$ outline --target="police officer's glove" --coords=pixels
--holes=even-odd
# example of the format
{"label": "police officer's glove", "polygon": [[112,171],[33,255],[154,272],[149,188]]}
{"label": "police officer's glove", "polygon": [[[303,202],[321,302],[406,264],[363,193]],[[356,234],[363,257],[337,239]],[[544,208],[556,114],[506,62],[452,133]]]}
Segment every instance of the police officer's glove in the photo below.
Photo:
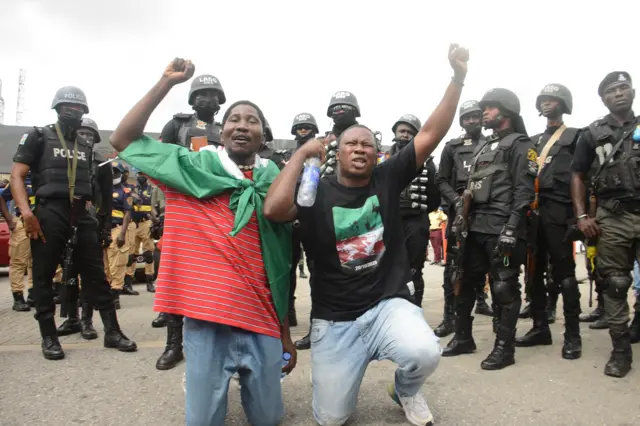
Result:
{"label": "police officer's glove", "polygon": [[105,228],[102,228],[100,234],[100,244],[102,248],[108,248],[111,244],[112,242],[111,231]]}
{"label": "police officer's glove", "polygon": [[516,227],[512,225],[506,224],[503,228],[499,236],[497,247],[497,251],[500,256],[510,256],[515,248],[517,241],[517,234]]}

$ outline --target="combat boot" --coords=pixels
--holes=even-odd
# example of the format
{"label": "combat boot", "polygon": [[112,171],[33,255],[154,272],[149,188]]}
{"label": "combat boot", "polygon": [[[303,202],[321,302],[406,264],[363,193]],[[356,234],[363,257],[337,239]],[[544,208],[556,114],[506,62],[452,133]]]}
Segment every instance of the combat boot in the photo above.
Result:
{"label": "combat boot", "polygon": [[476,303],[475,314],[489,316],[493,316],[493,312],[486,302],[487,295],[485,294],[483,290],[480,290],[477,295],[476,299]]}
{"label": "combat boot", "polygon": [[629,328],[630,336],[630,342],[632,343],[636,343],[640,342],[640,312],[636,311],[634,315],[633,321],[631,323]]}
{"label": "combat boot", "polygon": [[597,298],[597,305],[595,309],[591,312],[587,314],[582,314],[578,317],[580,322],[585,322],[592,323],[596,321],[604,316],[604,301],[603,297],[599,294]]}
{"label": "combat boot", "polygon": [[579,321],[577,317],[565,317],[565,326],[564,343],[562,349],[562,358],[570,360],[579,359],[581,356],[581,352],[582,346],[581,341]]}
{"label": "combat boot", "polygon": [[556,319],[557,308],[557,304],[559,293],[555,292],[549,292],[547,300],[546,312],[547,314],[547,321],[549,325],[555,323]]}
{"label": "combat boot", "polygon": [[170,315],[167,326],[167,343],[164,352],[157,360],[156,367],[159,370],[169,370],[175,367],[180,361],[184,359],[183,350],[183,320],[181,316]]}
{"label": "combat boot", "polygon": [[107,309],[99,311],[104,327],[104,348],[114,348],[123,352],[133,352],[137,350],[137,346],[135,342],[131,341],[121,330],[118,321],[115,309]]}
{"label": "combat boot", "polygon": [[472,335],[472,325],[474,317],[470,316],[465,318],[457,315],[456,320],[456,330],[454,336],[443,350],[442,356],[447,357],[473,353],[477,348]]}
{"label": "combat boot", "polygon": [[494,302],[492,302],[492,307],[494,314],[492,320],[492,325],[493,333],[496,334],[500,323],[501,317],[501,308]]}
{"label": "combat boot", "polygon": [[93,305],[83,299],[82,304],[82,317],[80,322],[81,328],[81,333],[82,337],[86,340],[92,340],[97,338],[98,334],[94,327],[92,322],[93,314]]}
{"label": "combat boot", "polygon": [[523,308],[519,314],[519,318],[524,319],[532,318],[531,317],[532,313],[531,304],[529,300],[527,298],[525,307]]}
{"label": "combat boot", "polygon": [[13,295],[14,303],[12,309],[15,311],[22,312],[26,312],[30,311],[30,306],[25,302],[24,297],[22,292],[14,292]]}
{"label": "combat boot", "polygon": [[[63,306],[64,310],[61,306],[61,316],[65,316],[68,318],[57,328],[57,336],[64,336],[82,332],[81,331],[81,326],[78,317],[78,305],[77,303],[79,294],[77,286],[69,286],[64,294],[65,298]],[[66,313],[62,313],[63,309]]]}
{"label": "combat boot", "polygon": [[500,325],[497,332],[493,350],[486,359],[482,361],[481,368],[485,370],[499,370],[511,365],[515,364],[515,337],[516,329],[510,329]]}
{"label": "combat boot", "polygon": [[48,360],[62,360],[65,356],[56,333],[56,329],[55,322],[53,318],[41,319],[38,322],[42,338],[41,348],[44,358]]}
{"label": "combat boot", "polygon": [[27,300],[27,304],[31,307],[35,307],[35,299],[33,299],[33,288],[29,288],[28,291]]}
{"label": "combat boot", "polygon": [[145,278],[146,282],[146,286],[147,292],[154,293],[156,292],[155,286],[153,282],[154,280],[153,275],[146,275]]}
{"label": "combat boot", "polygon": [[309,332],[303,338],[295,342],[296,349],[299,350],[307,350],[311,348],[310,336],[311,332],[311,327],[310,325]]}
{"label": "combat boot", "polygon": [[133,277],[126,275],[125,278],[123,287],[121,291],[120,290],[120,294],[125,295],[132,295],[136,296],[140,294],[132,288]]}
{"label": "combat boot", "polygon": [[158,314],[157,318],[153,320],[151,324],[153,328],[161,328],[167,326],[169,314],[162,312]]}
{"label": "combat boot", "polygon": [[532,310],[533,318],[533,328],[527,332],[524,336],[515,339],[515,346],[520,347],[529,347],[541,345],[552,345],[552,338],[547,319],[546,312],[541,310]]}
{"label": "combat boot", "polygon": [[628,372],[630,371],[632,362],[632,352],[628,327],[624,324],[610,328],[609,332],[612,340],[613,348],[610,358],[605,367],[604,374],[608,376],[620,378],[625,377]]}
{"label": "combat boot", "polygon": [[598,304],[595,312],[598,311],[599,316],[589,326],[590,329],[599,330],[606,329],[610,328],[605,318],[604,303],[604,297],[602,294],[598,294]]}
{"label": "combat boot", "polygon": [[445,337],[449,335],[455,331],[455,323],[454,300],[454,296],[449,296],[445,298],[443,319],[441,323],[438,325],[434,331],[434,334],[439,337]]}

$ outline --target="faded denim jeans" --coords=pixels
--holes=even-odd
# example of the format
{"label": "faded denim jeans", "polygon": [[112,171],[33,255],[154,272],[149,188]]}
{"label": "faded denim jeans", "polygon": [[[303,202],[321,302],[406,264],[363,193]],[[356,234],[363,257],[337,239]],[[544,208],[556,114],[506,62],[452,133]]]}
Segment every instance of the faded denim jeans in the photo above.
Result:
{"label": "faded denim jeans", "polygon": [[438,365],[442,351],[438,340],[424,318],[423,310],[405,299],[393,298],[381,302],[354,321],[336,322],[317,319],[312,319],[311,346],[313,393],[313,413],[316,421],[322,425],[343,425],[355,411],[358,393],[368,364],[373,360],[390,360],[398,365],[395,375],[395,387],[399,396],[413,396],[419,392],[427,377],[433,373]]}
{"label": "faded denim jeans", "polygon": [[260,426],[275,426],[280,422],[284,414],[284,407],[281,390],[282,346],[280,339],[225,325],[184,317],[184,346],[186,358],[185,409],[187,426],[223,426],[227,410],[227,396],[231,376],[237,371],[240,377],[242,406],[251,425]]}

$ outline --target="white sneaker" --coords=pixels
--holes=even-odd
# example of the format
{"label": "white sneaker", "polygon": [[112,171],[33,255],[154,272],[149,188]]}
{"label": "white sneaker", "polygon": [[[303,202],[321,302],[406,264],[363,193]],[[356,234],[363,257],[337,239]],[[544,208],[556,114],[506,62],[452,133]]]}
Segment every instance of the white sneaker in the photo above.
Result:
{"label": "white sneaker", "polygon": [[433,416],[422,393],[420,392],[411,397],[399,397],[395,389],[394,384],[390,384],[387,389],[390,397],[399,405],[403,408],[407,419],[411,424],[418,426],[433,426]]}

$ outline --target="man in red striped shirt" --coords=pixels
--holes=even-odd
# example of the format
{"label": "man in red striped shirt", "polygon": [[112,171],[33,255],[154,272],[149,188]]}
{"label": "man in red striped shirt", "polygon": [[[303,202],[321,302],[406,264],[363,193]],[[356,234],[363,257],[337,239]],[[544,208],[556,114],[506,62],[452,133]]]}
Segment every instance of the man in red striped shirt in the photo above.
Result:
{"label": "man in red striped shirt", "polygon": [[[239,373],[244,410],[251,424],[270,426],[278,424],[284,413],[280,384],[281,374],[292,370],[296,362],[295,347],[291,340],[287,321],[288,301],[288,272],[291,261],[291,236],[289,227],[268,222],[262,214],[262,203],[268,187],[279,171],[275,164],[256,155],[263,138],[265,120],[261,110],[251,102],[241,101],[230,106],[223,119],[222,141],[225,148],[190,152],[187,148],[158,142],[141,134],[149,116],[174,85],[188,80],[195,70],[189,60],[175,59],[167,68],[160,80],[124,118],[112,136],[111,143],[120,153],[120,157],[157,181],[166,198],[162,259],[155,299],[155,310],[184,316],[184,343],[186,355],[186,425],[223,425],[225,418],[229,380],[235,372]],[[283,369],[283,351],[291,354],[291,359]]]}

